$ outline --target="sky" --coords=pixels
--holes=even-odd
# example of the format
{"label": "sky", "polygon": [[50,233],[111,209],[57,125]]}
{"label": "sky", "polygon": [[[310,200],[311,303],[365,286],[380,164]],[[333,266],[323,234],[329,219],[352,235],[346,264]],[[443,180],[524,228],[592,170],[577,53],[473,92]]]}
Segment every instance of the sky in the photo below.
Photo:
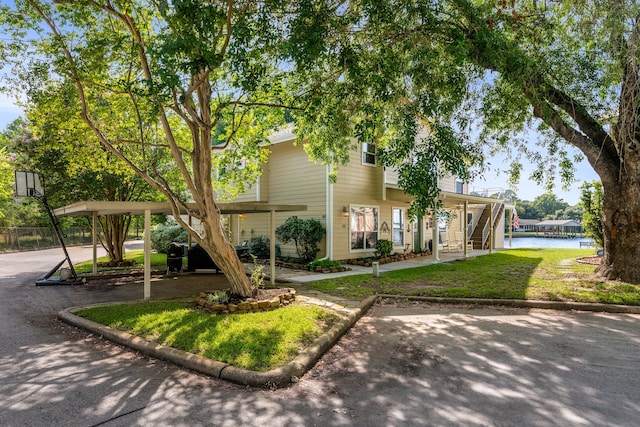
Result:
{"label": "sky", "polygon": [[[556,179],[552,192],[558,199],[562,200],[572,206],[578,204],[580,197],[580,187],[584,181],[599,181],[600,179],[589,163],[585,159],[575,165],[575,181],[567,190],[563,190],[559,179]],[[507,173],[510,161],[506,160],[504,156],[497,155],[487,159],[496,170],[486,172],[482,178],[477,179],[470,184],[470,191],[474,191],[481,192],[482,189],[492,189],[496,188],[509,189]],[[522,200],[532,201],[538,196],[543,195],[546,191],[544,186],[540,185],[533,181],[527,179],[534,170],[534,166],[523,162],[523,168],[520,181],[514,190],[518,198]],[[490,194],[496,192],[491,190]],[[503,165],[502,169],[499,165]]]}
{"label": "sky", "polygon": [[[497,190],[490,193],[495,193],[498,189],[507,190],[509,187],[507,181],[507,176],[508,162],[502,157],[498,155],[487,160],[493,165],[504,165],[504,171],[497,170],[489,171],[481,178],[476,180],[470,184],[470,190],[480,192],[485,189]],[[559,182],[556,183],[553,193],[560,199],[572,206],[579,202],[580,194],[579,188],[583,181],[591,181],[600,179],[585,159],[582,162],[576,165],[576,182],[566,191],[562,189]],[[544,194],[545,189],[533,181],[526,179],[534,169],[532,165],[524,164],[521,176],[521,180],[515,191],[519,199],[524,200],[532,201],[538,196]],[[6,125],[22,115],[24,111],[15,104],[13,99],[8,98],[4,95],[0,93],[0,131],[5,129]]]}

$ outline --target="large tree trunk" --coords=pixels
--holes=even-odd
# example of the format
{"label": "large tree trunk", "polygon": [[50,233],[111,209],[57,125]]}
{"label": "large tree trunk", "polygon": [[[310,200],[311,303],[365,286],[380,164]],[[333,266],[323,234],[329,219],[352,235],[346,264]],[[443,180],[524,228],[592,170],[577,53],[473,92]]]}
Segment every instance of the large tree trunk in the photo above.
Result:
{"label": "large tree trunk", "polygon": [[640,174],[636,172],[630,172],[623,175],[620,180],[612,185],[603,182],[604,190],[603,211],[604,255],[601,265],[596,269],[597,273],[607,279],[618,280],[631,283],[640,283]]}
{"label": "large tree trunk", "polygon": [[222,270],[230,284],[231,291],[237,294],[245,296],[251,296],[252,290],[249,278],[245,272],[244,267],[237,255],[235,249],[228,240],[220,219],[219,214],[206,216],[202,221],[202,225],[204,230],[204,238],[198,239],[201,246],[206,250],[218,267]]}
{"label": "large tree trunk", "polygon": [[124,244],[131,217],[129,216],[108,215],[100,219],[100,223],[104,238],[103,245],[108,255],[111,262],[121,262],[124,258]]}

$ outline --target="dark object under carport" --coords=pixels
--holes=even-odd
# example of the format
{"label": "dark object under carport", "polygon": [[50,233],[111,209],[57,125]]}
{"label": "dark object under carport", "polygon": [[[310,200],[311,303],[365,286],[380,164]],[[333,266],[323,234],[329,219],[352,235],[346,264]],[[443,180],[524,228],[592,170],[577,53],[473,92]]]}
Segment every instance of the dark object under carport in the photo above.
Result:
{"label": "dark object under carport", "polygon": [[183,246],[178,243],[174,242],[169,245],[167,249],[167,273],[172,272],[180,272],[182,269],[182,265],[184,253]]}
{"label": "dark object under carport", "polygon": [[201,269],[214,269],[218,272],[221,272],[219,268],[211,258],[204,248],[197,244],[188,251],[188,271],[195,271]]}

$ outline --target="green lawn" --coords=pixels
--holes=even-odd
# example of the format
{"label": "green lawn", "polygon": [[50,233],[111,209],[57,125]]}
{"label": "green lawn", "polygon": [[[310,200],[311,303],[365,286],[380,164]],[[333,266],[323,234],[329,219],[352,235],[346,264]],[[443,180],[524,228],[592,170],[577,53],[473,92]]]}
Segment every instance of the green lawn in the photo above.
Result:
{"label": "green lawn", "polygon": [[105,325],[122,330],[158,343],[247,369],[261,371],[269,370],[287,363],[325,331],[339,318],[335,315],[316,306],[291,305],[273,311],[243,314],[214,315],[195,308],[192,304],[181,302],[146,302],[84,309],[73,313]]}
{"label": "green lawn", "polygon": [[[134,250],[126,253],[124,257],[125,260],[135,260],[136,264],[140,267],[144,265],[144,250]],[[166,267],[166,254],[156,253],[151,253],[151,267]],[[74,264],[74,268],[78,274],[91,273],[93,266],[93,260]],[[131,267],[99,267],[98,271],[127,270]],[[105,262],[109,261],[108,256],[104,256],[97,259],[97,262]]]}
{"label": "green lawn", "polygon": [[385,273],[378,278],[367,275],[349,276],[343,278],[319,281],[312,284],[315,289],[334,295],[359,299],[373,294],[386,294],[426,296],[526,299],[595,302],[617,304],[640,305],[640,286],[619,282],[604,282],[593,277],[594,265],[576,263],[575,258],[593,255],[593,249],[522,249],[497,252],[465,260]]}

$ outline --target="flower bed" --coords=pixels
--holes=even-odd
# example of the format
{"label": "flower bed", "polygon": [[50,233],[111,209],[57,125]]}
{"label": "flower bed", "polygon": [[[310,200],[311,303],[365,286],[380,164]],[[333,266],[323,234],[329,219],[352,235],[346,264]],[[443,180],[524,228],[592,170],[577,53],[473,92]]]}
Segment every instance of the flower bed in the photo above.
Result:
{"label": "flower bed", "polygon": [[380,264],[385,264],[389,263],[402,261],[411,259],[423,257],[432,255],[428,252],[424,252],[421,253],[395,254],[388,257],[378,259],[372,258],[362,258],[347,260],[346,263],[353,265],[357,265],[370,267],[374,261]]}
{"label": "flower bed", "polygon": [[289,288],[279,288],[281,289],[258,290],[257,294],[255,298],[244,298],[230,294],[230,301],[224,304],[211,299],[210,295],[216,295],[220,291],[202,291],[195,300],[196,304],[215,314],[225,314],[234,313],[241,314],[253,312],[270,311],[290,304],[296,300],[296,293],[295,289]]}
{"label": "flower bed", "polygon": [[[315,269],[311,269],[309,265],[301,263],[292,262],[279,260],[276,260],[275,266],[284,268],[301,270],[308,271],[312,271],[320,273],[330,273],[335,272],[350,271],[349,267],[342,267],[344,266],[328,268],[316,267]],[[257,260],[259,263],[268,265],[270,261],[268,260]]]}

